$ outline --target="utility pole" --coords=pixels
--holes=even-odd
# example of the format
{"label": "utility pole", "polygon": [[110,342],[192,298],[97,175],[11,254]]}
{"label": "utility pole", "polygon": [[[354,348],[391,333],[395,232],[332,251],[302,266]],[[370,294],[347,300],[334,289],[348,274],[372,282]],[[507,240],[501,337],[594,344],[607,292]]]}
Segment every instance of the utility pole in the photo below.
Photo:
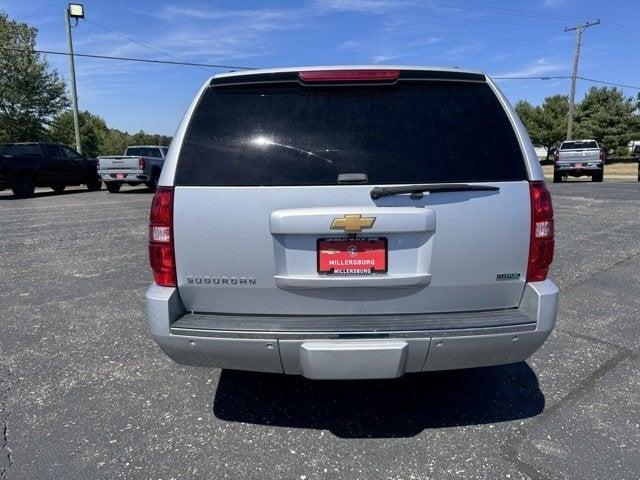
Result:
{"label": "utility pole", "polygon": [[571,89],[569,101],[569,106],[567,130],[566,140],[572,140],[575,106],[575,93],[577,76],[582,34],[585,29],[591,26],[600,24],[600,20],[598,19],[594,22],[588,22],[572,27],[567,27],[563,30],[566,32],[576,30],[576,48],[574,58],[572,78]]}
{"label": "utility pole", "polygon": [[75,69],[73,46],[71,29],[72,27],[70,19],[74,17],[75,21],[74,27],[77,26],[79,18],[84,18],[84,7],[80,4],[69,4],[65,11],[65,17],[67,33],[68,53],[71,81],[71,91],[73,116],[74,124],[76,149],[81,155],[82,151],[79,128],[79,120],[77,96]]}

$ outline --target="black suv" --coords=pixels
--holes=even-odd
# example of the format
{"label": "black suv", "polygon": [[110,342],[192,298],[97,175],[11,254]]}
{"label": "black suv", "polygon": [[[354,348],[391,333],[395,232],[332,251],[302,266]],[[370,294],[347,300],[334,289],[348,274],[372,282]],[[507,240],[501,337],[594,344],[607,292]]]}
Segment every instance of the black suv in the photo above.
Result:
{"label": "black suv", "polygon": [[66,145],[50,143],[12,143],[4,145],[0,159],[0,191],[9,187],[17,198],[28,198],[33,196],[36,187],[50,187],[56,192],[62,192],[66,186],[85,184],[90,191],[96,191],[101,189],[102,184],[97,175],[97,160],[93,158],[87,158]]}

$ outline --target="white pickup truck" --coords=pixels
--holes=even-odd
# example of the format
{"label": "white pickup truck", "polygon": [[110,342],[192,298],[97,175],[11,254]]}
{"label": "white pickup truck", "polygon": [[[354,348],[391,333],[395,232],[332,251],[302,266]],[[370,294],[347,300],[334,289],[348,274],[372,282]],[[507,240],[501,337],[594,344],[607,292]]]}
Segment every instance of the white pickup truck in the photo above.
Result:
{"label": "white pickup truck", "polygon": [[135,186],[143,183],[152,191],[156,190],[162,167],[168,151],[168,147],[148,145],[144,146],[128,146],[123,156],[98,156],[98,174],[110,193],[117,193],[123,183]]}
{"label": "white pickup truck", "polygon": [[554,162],[554,183],[558,183],[570,176],[576,177],[585,176],[591,176],[592,181],[602,183],[605,157],[605,152],[595,140],[568,140],[563,142],[555,153]]}

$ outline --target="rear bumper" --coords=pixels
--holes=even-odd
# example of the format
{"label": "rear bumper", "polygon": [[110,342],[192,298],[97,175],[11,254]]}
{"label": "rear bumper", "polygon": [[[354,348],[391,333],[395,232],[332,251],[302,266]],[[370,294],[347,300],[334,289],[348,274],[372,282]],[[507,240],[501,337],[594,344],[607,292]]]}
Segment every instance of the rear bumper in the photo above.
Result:
{"label": "rear bumper", "polygon": [[[589,162],[582,165],[584,166],[578,167],[568,164],[554,164],[554,172],[564,175],[574,176],[578,176],[593,175],[594,173],[598,173],[603,172],[604,167],[602,162],[599,163],[595,162]],[[591,165],[587,164],[591,163]]]}
{"label": "rear bumper", "polygon": [[148,326],[154,339],[170,358],[182,364],[302,375],[315,379],[393,378],[409,372],[456,369],[504,364],[525,360],[542,345],[554,327],[558,300],[558,290],[554,283],[547,281],[526,284],[519,308],[484,312],[377,317],[263,317],[186,314],[176,289],[152,285],[146,292]]}
{"label": "rear bumper", "polygon": [[[136,171],[99,171],[98,174],[100,178],[103,182],[132,182],[130,183],[148,181],[148,176],[141,169]],[[117,174],[122,174],[125,178],[116,178]]]}

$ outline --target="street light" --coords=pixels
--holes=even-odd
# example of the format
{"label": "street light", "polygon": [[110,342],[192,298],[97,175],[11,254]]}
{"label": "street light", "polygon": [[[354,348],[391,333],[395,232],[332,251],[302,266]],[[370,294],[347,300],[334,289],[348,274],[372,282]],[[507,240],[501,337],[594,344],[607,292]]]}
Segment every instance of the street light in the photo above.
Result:
{"label": "street light", "polygon": [[81,4],[69,4],[68,7],[69,12],[69,16],[73,18],[84,18],[84,6]]}
{"label": "street light", "polygon": [[82,148],[80,139],[78,106],[76,84],[72,37],[71,30],[72,25],[70,19],[75,18],[74,28],[78,23],[78,19],[84,18],[84,6],[81,4],[69,4],[65,12],[65,19],[67,30],[68,53],[71,79],[71,86],[72,102],[76,149],[80,153],[82,153]]}

